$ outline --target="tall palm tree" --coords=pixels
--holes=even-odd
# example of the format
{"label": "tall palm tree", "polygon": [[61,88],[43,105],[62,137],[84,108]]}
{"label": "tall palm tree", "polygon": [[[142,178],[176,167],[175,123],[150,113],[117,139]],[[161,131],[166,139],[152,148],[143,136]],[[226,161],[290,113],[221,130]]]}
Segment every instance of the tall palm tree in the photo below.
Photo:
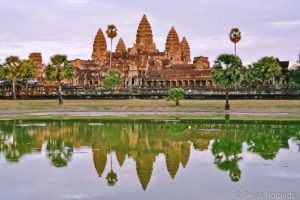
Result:
{"label": "tall palm tree", "polygon": [[59,88],[58,92],[59,100],[59,104],[63,104],[62,95],[62,81],[65,79],[71,80],[74,76],[74,69],[72,65],[68,60],[66,55],[59,55],[59,54],[51,57],[51,63],[46,66],[46,76],[48,80],[52,83],[55,82],[57,83]]}
{"label": "tall palm tree", "polygon": [[[220,85],[221,85],[225,88],[226,94],[226,99],[225,110],[229,110],[230,107],[229,102],[229,94],[228,90],[230,86],[234,85],[242,81],[243,77],[243,67],[241,63],[239,61],[239,57],[229,54],[222,54],[216,60],[211,72],[212,78],[215,84]],[[222,67],[225,66],[225,68]]]}
{"label": "tall palm tree", "polygon": [[112,43],[113,39],[117,36],[117,29],[115,25],[108,25],[106,33],[107,35],[111,40],[111,44],[110,57],[110,70],[112,66]]}
{"label": "tall palm tree", "polygon": [[238,43],[241,39],[241,33],[238,28],[232,28],[230,33],[229,36],[230,40],[234,43],[235,53],[235,57],[236,55],[236,43]]}
{"label": "tall palm tree", "polygon": [[10,56],[6,58],[5,63],[1,66],[0,64],[0,79],[11,79],[12,81],[12,93],[14,101],[16,98],[16,83],[17,79],[25,81],[26,85],[26,91],[27,89],[27,81],[30,79],[34,78],[36,74],[36,66],[33,62],[33,61],[29,59],[27,61],[26,59],[21,61],[17,56]]}
{"label": "tall palm tree", "polygon": [[28,90],[28,81],[36,77],[36,66],[32,60],[30,59],[26,59],[28,60],[22,60],[20,64],[21,67],[23,72],[23,76],[21,78],[25,81],[26,91],[27,94]]}
{"label": "tall palm tree", "polygon": [[[112,164],[113,166],[112,159],[112,153],[110,152],[110,158],[111,166],[111,170],[107,175],[106,177],[108,185],[110,186],[114,186],[117,182],[118,181],[117,176],[117,175],[113,170]],[[111,151],[111,145],[110,147],[110,151]]]}
{"label": "tall palm tree", "polygon": [[15,56],[10,56],[5,59],[4,68],[3,72],[4,72],[6,78],[8,78],[12,80],[12,91],[13,99],[16,100],[16,80],[17,76],[19,76],[23,73],[21,68],[20,65],[21,61],[20,61],[19,57]]}

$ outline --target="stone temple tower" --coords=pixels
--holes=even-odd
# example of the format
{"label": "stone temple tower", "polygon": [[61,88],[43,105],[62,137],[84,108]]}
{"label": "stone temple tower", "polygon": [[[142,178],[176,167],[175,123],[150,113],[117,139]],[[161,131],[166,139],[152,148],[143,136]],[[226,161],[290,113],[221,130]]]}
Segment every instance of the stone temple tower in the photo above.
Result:
{"label": "stone temple tower", "polygon": [[39,81],[43,81],[42,82],[46,80],[45,75],[45,67],[42,62],[42,54],[38,52],[33,52],[35,53],[30,53],[29,58],[30,59],[31,59],[36,66],[36,73],[37,71],[35,79]]}
{"label": "stone temple tower", "polygon": [[116,48],[116,52],[119,53],[127,52],[126,51],[126,47],[124,42],[122,38],[120,38]]}
{"label": "stone temple tower", "polygon": [[103,33],[101,29],[99,29],[96,36],[94,41],[93,48],[92,59],[95,60],[105,60],[106,58],[107,49],[107,45],[106,40]]}
{"label": "stone temple tower", "polygon": [[136,44],[134,45],[137,50],[151,52],[158,52],[158,51],[154,42],[153,41],[153,36],[151,27],[146,17],[146,15],[143,15],[142,19],[138,27],[138,28],[136,36]]}
{"label": "stone temple tower", "polygon": [[173,61],[177,62],[181,62],[181,54],[180,43],[179,38],[176,31],[174,27],[172,27],[168,34],[166,42],[165,55],[166,53],[167,58]]}
{"label": "stone temple tower", "polygon": [[187,63],[191,61],[190,54],[190,48],[188,43],[185,37],[184,36],[180,44],[181,54],[181,59],[184,65],[185,64],[189,64]]}

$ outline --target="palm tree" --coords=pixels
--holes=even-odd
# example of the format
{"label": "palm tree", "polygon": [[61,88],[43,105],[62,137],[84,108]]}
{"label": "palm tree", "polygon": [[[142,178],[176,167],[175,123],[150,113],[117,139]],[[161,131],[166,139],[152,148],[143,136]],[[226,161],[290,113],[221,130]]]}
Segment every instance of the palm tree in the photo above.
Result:
{"label": "palm tree", "polygon": [[112,66],[112,43],[113,39],[117,36],[117,29],[115,25],[108,25],[107,31],[106,32],[107,36],[111,39],[111,43],[110,58],[110,70]]}
{"label": "palm tree", "polygon": [[230,33],[229,36],[230,40],[234,43],[235,53],[235,57],[236,55],[236,43],[238,43],[241,39],[241,33],[238,28],[232,28]]}
{"label": "palm tree", "polygon": [[26,89],[26,93],[28,89],[28,81],[34,78],[35,78],[36,74],[36,66],[32,60],[30,59],[26,59],[28,60],[22,60],[20,64],[21,68],[23,72],[23,76],[21,78],[25,81]]}
{"label": "palm tree", "polygon": [[[237,56],[229,54],[222,54],[216,60],[211,73],[214,83],[219,84],[225,87],[226,93],[226,99],[225,110],[229,110],[230,106],[229,105],[229,96],[228,91],[229,87],[242,81],[243,77],[243,67],[239,60]],[[222,67],[225,66],[225,68]]]}
{"label": "palm tree", "polygon": [[[118,181],[117,176],[117,174],[113,171],[112,162],[112,155],[110,151],[111,170],[107,175],[106,177],[108,185],[110,186],[114,186],[117,182]],[[111,147],[110,148],[111,150]]]}
{"label": "palm tree", "polygon": [[63,104],[62,95],[62,90],[61,85],[62,87],[62,82],[64,79],[68,79],[71,80],[74,76],[74,70],[72,64],[68,60],[66,55],[60,55],[58,54],[51,57],[51,63],[46,66],[46,74],[47,80],[51,82],[51,83],[55,82],[57,83],[59,88],[58,92],[59,100],[59,104]]}
{"label": "palm tree", "polygon": [[27,85],[27,81],[30,79],[34,78],[36,74],[36,66],[33,62],[33,61],[29,59],[27,61],[26,59],[21,61],[17,56],[9,56],[11,57],[7,57],[5,63],[1,66],[0,67],[0,79],[11,79],[12,81],[12,93],[14,101],[16,98],[16,88],[15,90],[17,78],[19,80],[24,80],[26,83],[26,87]]}
{"label": "palm tree", "polygon": [[5,77],[11,79],[12,79],[12,91],[13,99],[16,100],[16,78],[22,74],[23,73],[21,68],[20,65],[20,61],[19,57],[15,56],[10,56],[5,59],[4,68],[3,72]]}

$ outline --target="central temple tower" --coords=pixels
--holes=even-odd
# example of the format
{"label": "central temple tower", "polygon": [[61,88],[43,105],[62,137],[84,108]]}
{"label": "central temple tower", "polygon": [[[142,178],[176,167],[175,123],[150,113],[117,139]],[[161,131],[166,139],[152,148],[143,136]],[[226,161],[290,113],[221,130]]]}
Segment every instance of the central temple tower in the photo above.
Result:
{"label": "central temple tower", "polygon": [[158,51],[154,42],[153,41],[153,36],[151,27],[146,17],[146,15],[143,15],[142,19],[138,27],[138,28],[136,36],[136,44],[134,45],[137,50],[151,52],[158,52]]}
{"label": "central temple tower", "polygon": [[167,58],[176,62],[180,62],[181,60],[181,54],[180,43],[179,38],[176,31],[174,27],[172,27],[167,37],[166,44],[165,54],[167,55]]}

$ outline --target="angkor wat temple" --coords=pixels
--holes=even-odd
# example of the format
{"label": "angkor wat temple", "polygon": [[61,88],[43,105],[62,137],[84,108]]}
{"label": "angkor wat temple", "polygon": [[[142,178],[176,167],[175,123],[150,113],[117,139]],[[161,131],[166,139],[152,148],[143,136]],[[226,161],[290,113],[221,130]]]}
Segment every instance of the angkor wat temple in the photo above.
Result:
{"label": "angkor wat temple", "polygon": [[[164,52],[159,52],[153,40],[153,36],[151,26],[144,14],[138,26],[136,37],[136,41],[131,48],[126,48],[124,41],[120,38],[116,47],[115,52],[112,52],[112,69],[118,69],[122,72],[123,80],[123,85],[126,87],[136,86],[149,87],[155,86],[174,87],[214,86],[211,76],[211,69],[208,57],[199,56],[194,58],[191,64],[190,49],[186,36],[181,41],[174,27],[171,28],[166,39],[165,48]],[[110,68],[110,51],[107,50],[107,42],[101,27],[97,33],[94,40],[93,49],[91,60],[86,60],[76,59],[71,61],[75,69],[75,78],[69,82],[74,86],[101,86]],[[286,61],[279,61],[281,68],[281,75],[273,77],[268,81],[268,85],[273,85],[284,86],[289,84],[288,67],[290,62]],[[47,83],[45,76],[45,66],[42,62],[42,57],[41,53],[31,53],[29,58],[33,60],[37,66],[37,75],[36,80]]]}
{"label": "angkor wat temple", "polygon": [[[177,33],[174,27],[171,28],[167,37],[164,51],[160,53],[153,41],[153,36],[151,26],[144,14],[138,28],[136,38],[136,42],[132,47],[127,49],[121,37],[114,52],[112,54],[112,68],[120,69],[122,73],[125,86],[203,86],[212,85],[210,64],[207,57],[200,56],[194,58],[193,64],[190,64],[190,48],[186,38],[182,38],[181,43]],[[76,59],[71,62],[75,68],[76,75],[71,84],[80,86],[101,85],[105,78],[109,69],[110,52],[107,49],[107,43],[103,31],[99,29],[94,40],[92,56],[92,60],[86,60]],[[41,60],[41,54],[37,53],[33,53],[29,57],[34,60],[38,67],[38,80],[45,80],[45,76],[43,72],[43,66]]]}

